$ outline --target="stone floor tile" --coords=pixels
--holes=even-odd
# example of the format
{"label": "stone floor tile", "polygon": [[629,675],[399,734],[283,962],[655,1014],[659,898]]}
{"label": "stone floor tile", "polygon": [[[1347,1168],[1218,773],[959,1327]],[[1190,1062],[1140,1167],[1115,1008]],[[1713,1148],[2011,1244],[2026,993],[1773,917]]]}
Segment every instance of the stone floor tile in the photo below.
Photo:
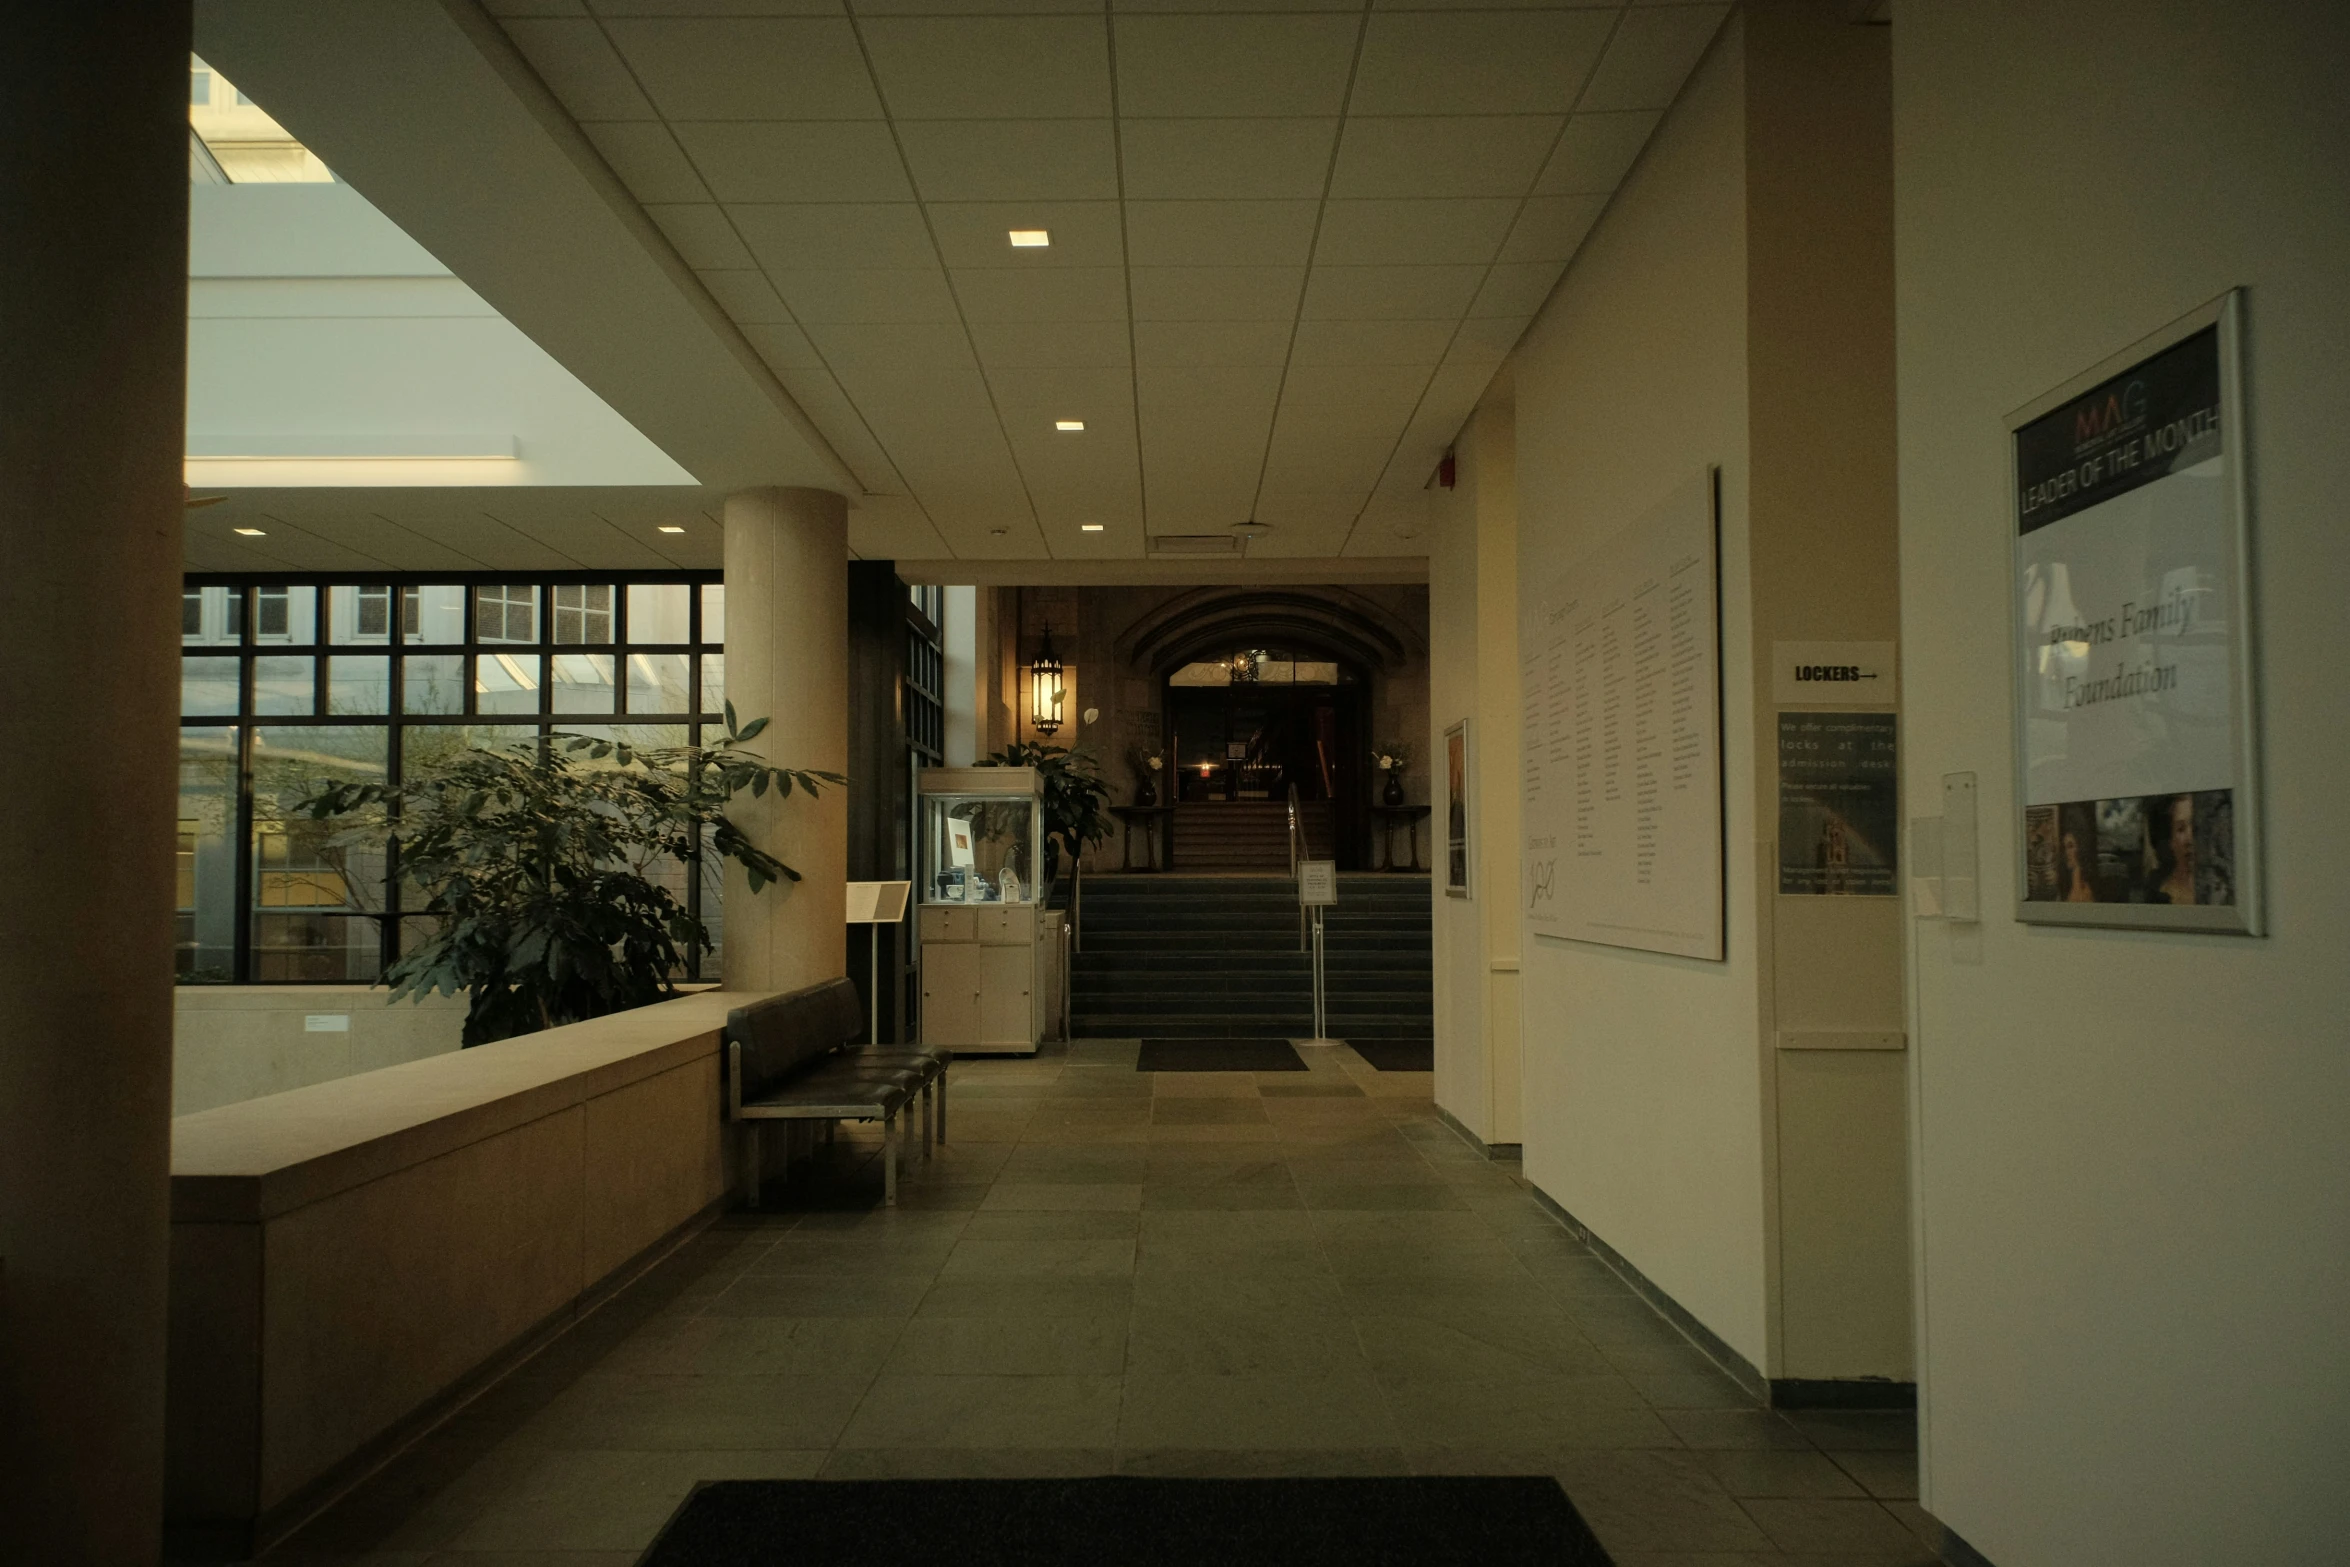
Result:
{"label": "stone floor tile", "polygon": [[966,1239],[992,1241],[1054,1239],[1134,1239],[1140,1232],[1142,1214],[1133,1210],[1055,1210],[1033,1211],[1010,1210],[973,1213],[963,1234]]}
{"label": "stone floor tile", "polygon": [[1115,1444],[1119,1423],[1121,1381],[1115,1376],[1029,1375],[884,1375],[876,1380],[839,1440],[840,1447],[997,1448],[1106,1448]]}
{"label": "stone floor tile", "polygon": [[1386,1381],[1386,1395],[1400,1427],[1428,1446],[1574,1450],[1663,1448],[1678,1446],[1671,1433],[1619,1378],[1530,1372],[1508,1380],[1457,1381],[1416,1379]]}
{"label": "stone floor tile", "polygon": [[1147,1207],[1140,1217],[1140,1235],[1145,1253],[1157,1244],[1259,1246],[1269,1249],[1294,1247],[1318,1251],[1320,1231],[1312,1216],[1302,1211],[1191,1212],[1164,1210],[1153,1211]]}
{"label": "stone floor tile", "polygon": [[1244,1478],[1388,1476],[1412,1473],[1403,1450],[1370,1447],[1355,1449],[1292,1449],[1250,1450],[1148,1449],[1120,1452],[1117,1468],[1121,1474],[1187,1478]]}
{"label": "stone floor tile", "polygon": [[1337,1450],[1355,1448],[1399,1449],[1401,1442],[1376,1382],[1366,1373],[1327,1376],[1219,1375],[1128,1373],[1118,1431],[1121,1452],[1155,1449],[1224,1450]]}
{"label": "stone floor tile", "polygon": [[1379,1240],[1326,1237],[1322,1246],[1332,1272],[1348,1282],[1416,1279],[1481,1284],[1523,1284],[1528,1277],[1516,1258],[1503,1248],[1453,1242],[1403,1247]]}
{"label": "stone floor tile", "polygon": [[1147,1211],[1229,1212],[1303,1210],[1305,1203],[1294,1183],[1282,1171],[1277,1178],[1247,1181],[1202,1182],[1182,1181],[1153,1181],[1145,1184],[1142,1207]]}
{"label": "stone floor tile", "polygon": [[516,1434],[517,1443],[545,1448],[619,1450],[774,1450],[820,1448],[832,1445],[873,1379],[871,1375],[652,1375],[633,1373],[595,1373],[584,1377]]}
{"label": "stone floor tile", "polygon": [[1922,1541],[1874,1499],[1777,1499],[1749,1498],[1740,1504],[1781,1550],[1790,1553],[1868,1553],[1898,1556],[1923,1552]]}
{"label": "stone floor tile", "polygon": [[1324,1273],[1301,1271],[1241,1271],[1205,1276],[1194,1273],[1138,1273],[1132,1287],[1135,1307],[1158,1306],[1236,1310],[1246,1312],[1294,1312],[1339,1318],[1346,1302],[1335,1279]]}
{"label": "stone floor tile", "polygon": [[[437,1553],[424,1560],[424,1567],[633,1567],[641,1554],[635,1551],[559,1551],[519,1550],[482,1552],[470,1551]],[[364,1562],[354,1567],[391,1567],[387,1564]],[[275,1556],[269,1558],[269,1567],[281,1567]]]}
{"label": "stone floor tile", "polygon": [[1833,1453],[1832,1460],[1871,1495],[1882,1500],[1914,1501],[1918,1493],[1918,1465],[1915,1453],[1907,1450],[1885,1451],[1846,1450]]}
{"label": "stone floor tile", "polygon": [[795,1232],[765,1251],[744,1273],[748,1277],[795,1274],[828,1277],[871,1274],[913,1274],[927,1277],[937,1272],[957,1244],[954,1234],[918,1239],[896,1236],[860,1235],[855,1232]]}
{"label": "stone floor tile", "polygon": [[1640,1551],[1726,1552],[1770,1552],[1774,1543],[1692,1454],[1671,1450],[1652,1452],[1588,1452],[1562,1455],[1555,1473],[1576,1507],[1612,1555],[1619,1558]]}
{"label": "stone floor tile", "polygon": [[1136,1241],[1130,1239],[1044,1238],[1013,1240],[966,1239],[959,1241],[937,1276],[942,1280],[1047,1277],[1069,1279],[1130,1276],[1135,1266]]}
{"label": "stone floor tile", "polygon": [[857,1234],[861,1239],[900,1238],[914,1242],[959,1236],[971,1220],[968,1212],[911,1210],[878,1206],[865,1210],[812,1212],[801,1217],[797,1233],[810,1238],[831,1234]]}
{"label": "stone floor tile", "polygon": [[1126,1340],[1127,1374],[1255,1376],[1274,1375],[1361,1375],[1370,1369],[1356,1338],[1341,1321],[1335,1328],[1327,1321],[1293,1313],[1253,1312],[1208,1306],[1174,1307],[1139,1305],[1132,1312]]}
{"label": "stone floor tile", "polygon": [[1268,1122],[1173,1122],[1155,1121],[1147,1130],[1147,1140],[1154,1153],[1164,1148],[1192,1143],[1210,1143],[1214,1144],[1247,1143],[1260,1147],[1277,1156],[1280,1144],[1280,1132]]}
{"label": "stone floor tile", "polygon": [[1137,1210],[1141,1207],[1142,1189],[1141,1183],[1028,1183],[1000,1182],[993,1186],[979,1205],[980,1212],[1093,1210],[1097,1211]]}
{"label": "stone floor tile", "polygon": [[1267,1185],[1294,1192],[1294,1184],[1287,1164],[1260,1145],[1242,1145],[1250,1150],[1238,1156],[1221,1151],[1214,1157],[1191,1156],[1182,1144],[1156,1145],[1141,1178],[1147,1186]]}
{"label": "stone floor tile", "polygon": [[1862,1488],[1830,1458],[1815,1451],[1779,1448],[1710,1449],[1699,1456],[1728,1493],[1739,1498],[1850,1498],[1864,1495]]}
{"label": "stone floor tile", "polygon": [[1383,1380],[1504,1380],[1528,1373],[1593,1375],[1609,1370],[1595,1348],[1564,1323],[1549,1317],[1491,1314],[1472,1320],[1445,1324],[1421,1318],[1358,1316],[1352,1320],[1365,1357]]}
{"label": "stone floor tile", "polygon": [[1717,1368],[1691,1372],[1630,1372],[1630,1379],[1651,1406],[1660,1409],[1740,1409],[1753,1407],[1755,1396]]}
{"label": "stone floor tile", "polygon": [[643,1328],[597,1364],[599,1371],[661,1375],[739,1376],[847,1374],[868,1376],[879,1372],[903,1330],[902,1317],[716,1317],[705,1316]]}
{"label": "stone floor tile", "polygon": [[914,1275],[868,1274],[864,1275],[763,1275],[740,1278],[704,1308],[712,1316],[829,1317],[903,1317],[912,1313],[931,1283],[928,1278]]}
{"label": "stone floor tile", "polygon": [[1060,1478],[1110,1474],[1115,1471],[1115,1452],[1110,1448],[1077,1449],[980,1447],[970,1448],[875,1447],[834,1449],[817,1478],[836,1480],[960,1478]]}
{"label": "stone floor tile", "polygon": [[1254,1099],[1258,1094],[1261,1077],[1272,1074],[1252,1074],[1244,1072],[1161,1072],[1152,1075],[1155,1097],[1197,1097]]}
{"label": "stone floor tile", "polygon": [[449,1543],[457,1553],[484,1553],[496,1550],[574,1550],[641,1551],[697,1483],[710,1479],[813,1478],[825,1455],[820,1451],[738,1452],[734,1451],[548,1451],[527,1475],[489,1506]]}
{"label": "stone floor tile", "polygon": [[1131,1304],[1134,1286],[1127,1278],[1072,1280],[1033,1278],[1002,1280],[941,1280],[924,1296],[913,1318],[917,1323],[940,1317],[1095,1317],[1123,1314]]}
{"label": "stone floor tile", "polygon": [[1702,1410],[1663,1410],[1659,1414],[1686,1446],[1695,1449],[1810,1449],[1812,1445],[1806,1436],[1779,1413],[1755,1407],[1744,1409]]}
{"label": "stone floor tile", "polygon": [[1914,1453],[1916,1446],[1916,1421],[1914,1411],[1789,1410],[1788,1419],[1816,1445],[1827,1451],[1881,1451]]}
{"label": "stone floor tile", "polygon": [[1126,1366],[1128,1322],[1125,1313],[1091,1317],[935,1317],[908,1324],[883,1368],[892,1375],[1121,1375]]}
{"label": "stone floor tile", "polygon": [[1459,1198],[1440,1183],[1431,1185],[1405,1184],[1355,1184],[1301,1185],[1300,1192],[1308,1208],[1328,1210],[1407,1211],[1456,1211],[1462,1208]]}
{"label": "stone floor tile", "polygon": [[1055,1145],[1016,1148],[995,1174],[996,1181],[1017,1184],[1133,1184],[1143,1180],[1148,1155],[1143,1145],[1101,1149]]}

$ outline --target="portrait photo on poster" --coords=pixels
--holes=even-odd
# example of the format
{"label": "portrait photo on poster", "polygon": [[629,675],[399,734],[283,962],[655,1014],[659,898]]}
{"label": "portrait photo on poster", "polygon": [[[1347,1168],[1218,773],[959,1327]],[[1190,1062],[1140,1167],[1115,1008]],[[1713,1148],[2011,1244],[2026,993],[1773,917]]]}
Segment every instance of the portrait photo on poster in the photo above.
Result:
{"label": "portrait photo on poster", "polygon": [[1445,730],[1446,895],[1467,899],[1471,894],[1470,879],[1471,850],[1469,762],[1468,738],[1469,720],[1463,719]]}
{"label": "portrait photo on poster", "polygon": [[2257,791],[2241,380],[2241,294],[2229,293],[2011,416],[2018,831],[2016,918],[2030,922],[2259,933]]}

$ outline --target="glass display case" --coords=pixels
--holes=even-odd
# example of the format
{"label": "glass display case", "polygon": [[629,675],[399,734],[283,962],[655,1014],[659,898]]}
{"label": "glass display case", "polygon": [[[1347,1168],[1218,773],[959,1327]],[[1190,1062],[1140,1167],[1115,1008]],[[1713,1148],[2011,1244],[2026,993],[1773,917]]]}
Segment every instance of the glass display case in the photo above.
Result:
{"label": "glass display case", "polygon": [[922,1040],[926,1045],[967,1053],[1034,1053],[1044,1025],[1046,998],[1057,994],[1055,916],[1044,918],[1036,872],[1042,848],[1041,779],[1033,768],[925,769],[920,776],[922,856],[918,918]]}
{"label": "glass display case", "polygon": [[921,833],[923,864],[917,887],[923,904],[1033,904],[1039,896],[1037,868],[1041,862],[1042,822],[1039,776],[1034,768],[978,768],[926,769],[921,775]]}

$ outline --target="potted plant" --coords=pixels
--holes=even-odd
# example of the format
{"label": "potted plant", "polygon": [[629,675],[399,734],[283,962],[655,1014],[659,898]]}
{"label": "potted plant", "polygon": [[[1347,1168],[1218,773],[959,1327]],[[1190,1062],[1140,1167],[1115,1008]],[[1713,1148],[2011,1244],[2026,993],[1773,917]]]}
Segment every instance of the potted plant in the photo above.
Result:
{"label": "potted plant", "polygon": [[1411,747],[1405,742],[1389,742],[1378,747],[1374,755],[1375,766],[1385,775],[1381,802],[1388,807],[1399,807],[1407,803],[1402,778],[1411,758]]}
{"label": "potted plant", "polygon": [[1109,792],[1091,751],[1029,742],[1017,742],[989,756],[982,765],[1035,767],[1041,775],[1043,790],[1044,861],[1040,897],[1045,895],[1057,870],[1058,855],[1066,848],[1074,862],[1086,846],[1103,841],[1110,833],[1105,811]]}
{"label": "potted plant", "polygon": [[328,783],[296,802],[298,814],[347,822],[336,842],[396,847],[401,878],[427,891],[428,928],[383,975],[393,1001],[438,992],[471,996],[461,1043],[470,1047],[671,997],[688,951],[713,950],[706,927],[663,882],[664,866],[696,876],[706,856],[741,864],[753,892],[799,873],[754,843],[724,813],[731,797],[846,783],[841,774],[779,767],[744,747],[768,725],[764,717],[739,727],[730,702],[723,742],[707,747],[640,748],[621,742],[557,733],[543,749],[534,738],[495,750],[466,751],[402,785]]}

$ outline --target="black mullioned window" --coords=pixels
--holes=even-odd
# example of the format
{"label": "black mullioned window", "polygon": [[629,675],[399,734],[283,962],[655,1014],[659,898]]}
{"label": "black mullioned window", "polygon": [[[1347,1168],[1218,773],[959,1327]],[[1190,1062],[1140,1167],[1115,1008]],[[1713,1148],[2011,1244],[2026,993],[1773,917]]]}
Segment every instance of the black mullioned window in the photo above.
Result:
{"label": "black mullioned window", "polygon": [[[177,975],[182,983],[363,983],[375,980],[423,918],[424,892],[403,883],[388,844],[341,842],[342,826],[299,819],[289,807],[323,780],[405,782],[462,750],[538,740],[557,730],[656,745],[694,745],[723,720],[723,589],[718,574],[572,575],[474,580],[427,573],[361,583],[325,578],[190,576],[184,585],[182,719],[177,865]],[[722,938],[718,872],[674,867],[672,890]],[[691,963],[686,978],[716,971],[713,953]],[[550,650],[580,643],[598,648],[592,655]]]}

